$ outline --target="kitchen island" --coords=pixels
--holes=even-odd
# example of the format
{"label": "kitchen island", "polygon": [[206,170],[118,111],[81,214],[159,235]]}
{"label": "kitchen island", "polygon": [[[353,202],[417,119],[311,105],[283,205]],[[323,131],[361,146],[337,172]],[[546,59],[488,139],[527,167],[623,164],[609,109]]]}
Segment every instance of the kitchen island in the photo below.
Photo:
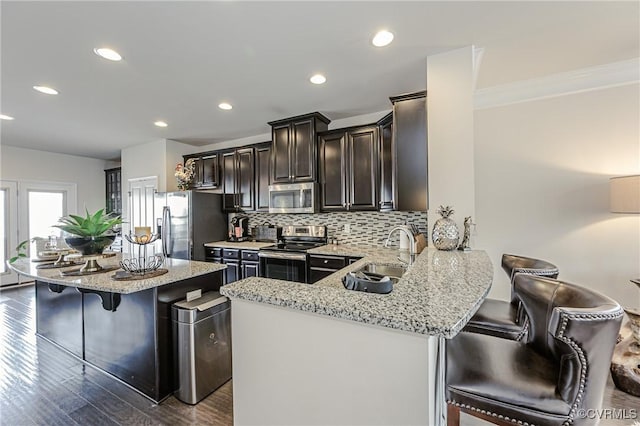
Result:
{"label": "kitchen island", "polygon": [[[187,292],[200,289],[202,293],[219,289],[222,283],[221,272],[226,265],[166,258],[163,265],[169,272],[152,278],[115,281],[112,277],[115,271],[79,276],[62,276],[60,271],[71,268],[53,269],[37,269],[38,263],[22,258],[9,266],[16,272],[36,280],[36,330],[38,335],[50,341],[90,364],[120,379],[157,403],[171,394],[175,390],[172,342],[171,306],[176,301],[184,299]],[[120,255],[99,260],[102,267],[118,266]]]}
{"label": "kitchen island", "polygon": [[345,274],[368,263],[399,264],[397,250],[363,246],[329,245],[309,250],[309,254],[364,257],[358,261],[312,285],[261,278],[249,278],[223,287],[220,292],[232,299],[234,403],[234,421],[236,425],[253,424],[385,424],[389,425],[406,424],[439,425],[444,423],[444,340],[459,333],[484,300],[491,286],[494,268],[484,251],[439,251],[431,248],[425,249],[388,294],[374,294],[346,290],[340,281]]}

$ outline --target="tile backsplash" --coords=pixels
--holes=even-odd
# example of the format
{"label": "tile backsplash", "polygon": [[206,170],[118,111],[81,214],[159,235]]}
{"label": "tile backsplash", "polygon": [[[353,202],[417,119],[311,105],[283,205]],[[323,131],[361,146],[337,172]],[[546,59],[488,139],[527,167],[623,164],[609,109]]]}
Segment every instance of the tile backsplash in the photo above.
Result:
{"label": "tile backsplash", "polygon": [[[334,213],[292,214],[248,213],[250,229],[258,225],[267,224],[282,226],[287,225],[326,225],[329,239],[337,238],[340,244],[361,244],[382,246],[387,237],[390,230],[395,226],[408,223],[416,225],[421,233],[427,234],[427,212],[338,212]],[[397,246],[400,232],[395,232],[391,240],[391,246]]]}

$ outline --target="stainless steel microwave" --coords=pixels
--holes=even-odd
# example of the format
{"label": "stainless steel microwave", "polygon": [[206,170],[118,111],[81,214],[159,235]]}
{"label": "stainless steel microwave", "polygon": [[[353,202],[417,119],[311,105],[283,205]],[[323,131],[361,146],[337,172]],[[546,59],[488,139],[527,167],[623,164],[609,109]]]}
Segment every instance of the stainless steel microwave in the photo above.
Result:
{"label": "stainless steel microwave", "polygon": [[317,184],[312,182],[305,183],[269,185],[269,213],[313,213],[317,211]]}

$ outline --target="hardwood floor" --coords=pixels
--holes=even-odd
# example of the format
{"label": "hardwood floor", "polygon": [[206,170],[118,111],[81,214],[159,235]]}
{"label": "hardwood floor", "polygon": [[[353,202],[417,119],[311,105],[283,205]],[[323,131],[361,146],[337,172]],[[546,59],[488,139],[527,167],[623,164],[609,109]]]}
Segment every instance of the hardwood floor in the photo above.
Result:
{"label": "hardwood floor", "polygon": [[160,404],[154,403],[112,377],[83,363],[51,343],[35,336],[35,309],[34,286],[0,290],[0,424],[10,426],[35,425],[233,425],[232,400],[232,382],[228,382],[196,406],[187,405],[171,396]]}
{"label": "hardwood floor", "polygon": [[[187,405],[171,397],[159,404],[155,404],[112,377],[84,364],[72,356],[45,340],[35,336],[35,303],[33,286],[0,290],[0,425],[14,426],[33,425],[227,425],[233,425],[232,398],[232,381],[227,383],[196,406]],[[640,414],[640,400],[616,389],[609,383],[602,408],[635,409]],[[627,419],[603,419],[600,424],[607,426],[631,426],[635,421]],[[489,424],[462,413],[461,426],[477,426]]]}

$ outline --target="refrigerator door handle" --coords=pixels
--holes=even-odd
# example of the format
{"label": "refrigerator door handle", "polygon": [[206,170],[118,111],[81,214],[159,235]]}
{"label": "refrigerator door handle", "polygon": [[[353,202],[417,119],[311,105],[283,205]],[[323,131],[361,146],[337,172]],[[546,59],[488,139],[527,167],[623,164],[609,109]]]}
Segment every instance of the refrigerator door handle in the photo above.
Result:
{"label": "refrigerator door handle", "polygon": [[165,206],[163,209],[162,232],[161,237],[162,241],[163,256],[168,257],[172,254],[170,252],[170,248],[171,230],[170,232],[171,224],[171,215],[169,207]]}

